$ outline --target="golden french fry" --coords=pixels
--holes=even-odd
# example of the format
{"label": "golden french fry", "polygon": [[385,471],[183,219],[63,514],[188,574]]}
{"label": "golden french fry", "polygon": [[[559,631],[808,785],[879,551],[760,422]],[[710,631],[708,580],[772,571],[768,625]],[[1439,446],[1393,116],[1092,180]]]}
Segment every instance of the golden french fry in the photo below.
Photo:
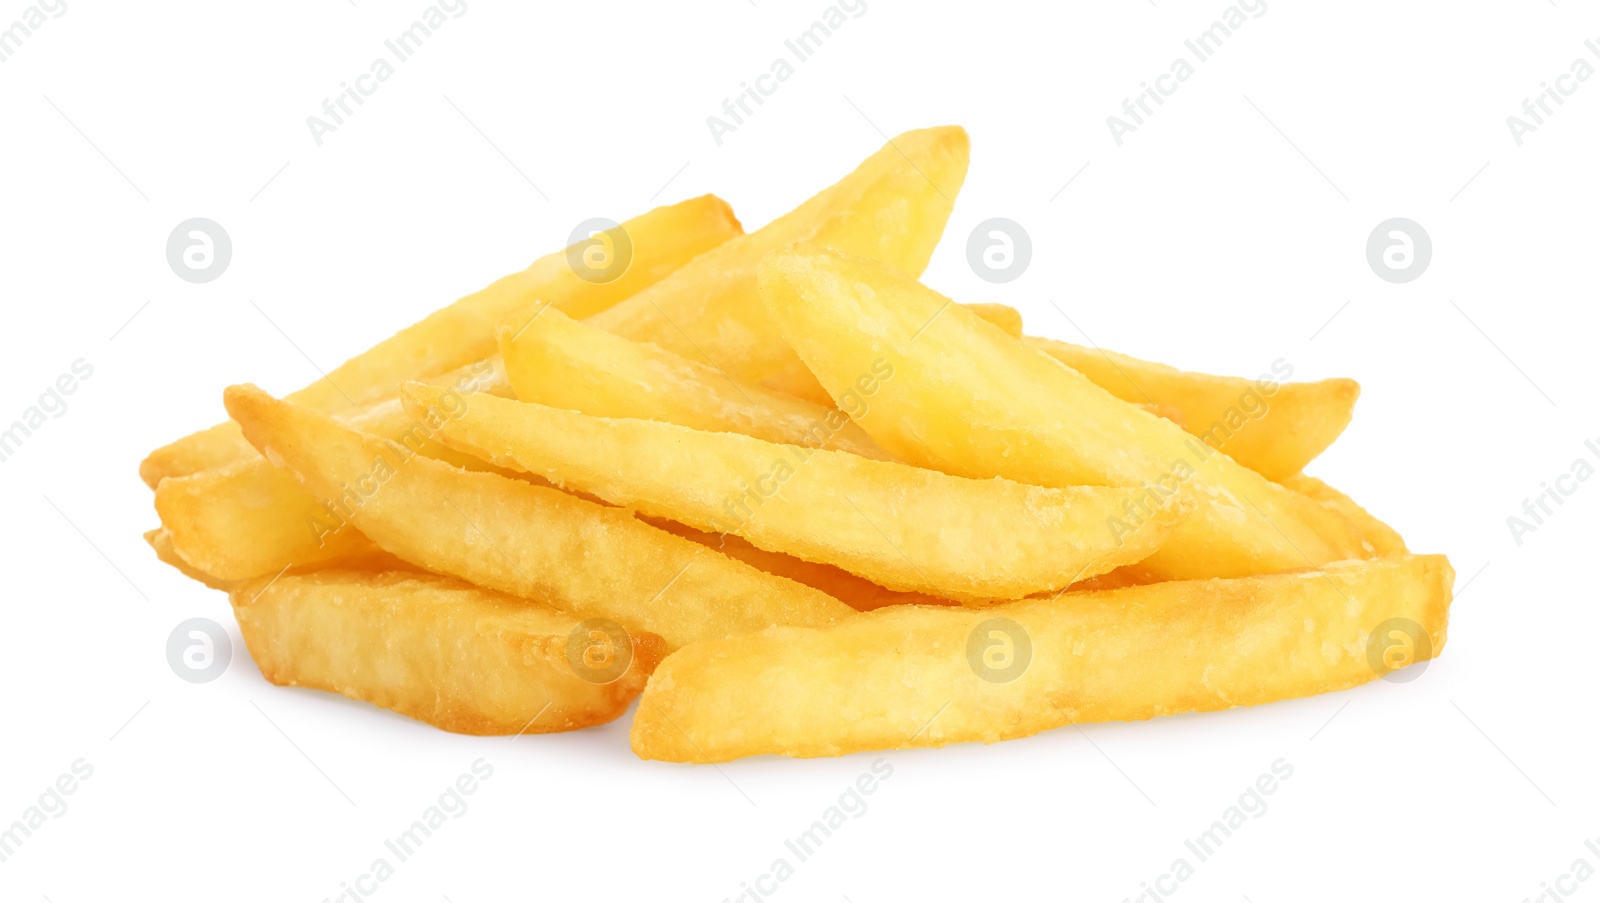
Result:
{"label": "golden french fry", "polygon": [[[874,461],[844,452],[770,443],[742,434],[707,432],[658,421],[600,418],[547,406],[480,396],[440,424],[440,441],[648,515],[674,520],[702,530],[740,535],[758,547],[842,568],[890,589],[942,596],[976,606],[1060,589],[1077,580],[1142,560],[1158,547],[1185,510],[1177,505],[1164,506],[1129,533],[1113,526],[1142,500],[1143,491],[1108,487],[1042,488],[1001,479],[973,480],[888,461]],[[434,387],[410,383],[401,390],[408,412],[419,418],[450,403],[446,393]],[[871,381],[894,379],[891,368],[869,371]]]}
{"label": "golden french fry", "polygon": [[1179,412],[1174,419],[1187,431],[1269,479],[1280,481],[1295,474],[1336,440],[1350,422],[1360,386],[1350,379],[1282,383],[1278,374],[1253,380],[1190,372],[1101,349],[1086,348],[1055,340],[1027,337],[1026,343],[1054,357],[1118,398],[1128,402],[1149,404]]}
{"label": "golden french fry", "polygon": [[[412,453],[400,444],[365,436],[307,408],[277,400],[253,386],[233,386],[224,392],[227,409],[262,455],[294,471],[309,490],[384,549],[422,568],[548,604],[583,616],[611,618],[629,628],[657,633],[673,648],[693,641],[743,634],[779,624],[818,626],[855,614],[848,606],[808,587],[760,571],[637,520],[626,510],[602,506],[556,490],[489,473],[467,471]],[[469,402],[454,396],[454,405],[428,412],[429,422],[454,419]]]}
{"label": "golden french fry", "polygon": [[[1154,512],[1177,498],[1192,498],[1197,507],[1140,567],[1169,579],[1259,574],[1362,556],[1365,551],[1355,526],[1338,513],[1256,474],[1165,420],[1118,399],[1044,353],[1032,349],[889,266],[825,249],[774,253],[762,266],[762,289],[789,342],[837,400],[860,396],[866,403],[854,418],[889,454],[909,463],[977,479],[1000,477],[1039,486],[1116,485],[1145,489],[1144,502],[1121,519],[1119,529],[1135,529]],[[875,368],[891,367],[894,374],[867,391],[860,378]]]}
{"label": "golden french fry", "polygon": [[[624,223],[608,233],[537,260],[525,270],[506,277],[443,308],[358,355],[315,382],[287,397],[323,413],[337,413],[390,390],[401,380],[429,378],[485,358],[495,351],[494,328],[505,316],[542,298],[576,317],[590,316],[658,281],[697,256],[742,232],[727,203],[710,195],[658,208]],[[140,465],[141,478],[153,489],[166,477],[187,475],[250,457],[250,450],[233,423],[224,423],[191,435],[154,451]],[[606,281],[609,274],[588,269],[581,256],[590,242],[608,242],[613,250],[624,244],[632,251],[625,273]]]}
{"label": "golden french fry", "polygon": [[[915,130],[896,137],[842,180],[761,229],[733,239],[704,254],[664,280],[592,318],[595,325],[628,338],[650,342],[682,356],[718,367],[743,384],[758,383],[796,360],[764,310],[755,285],[757,265],[768,252],[808,239],[883,261],[915,276],[923,271],[944,228],[967,169],[970,145],[965,131],[956,126]],[[821,398],[804,386],[768,386],[803,397]],[[785,371],[804,379],[805,370]]]}
{"label": "golden french fry", "polygon": [[[191,566],[222,580],[240,580],[277,572],[283,568],[344,560],[376,551],[369,539],[334,515],[290,473],[251,451],[250,457],[225,466],[180,477],[165,478],[155,489],[155,507],[170,535],[173,552]],[[492,469],[492,465],[434,442],[427,424],[407,416],[397,397],[356,409],[342,418],[354,428],[371,435],[396,441],[411,451],[470,469]],[[510,395],[509,384],[497,358],[476,363],[429,381],[464,397],[480,392]]]}
{"label": "golden french fry", "polygon": [[223,580],[192,566],[179,555],[174,548],[168,528],[162,527],[147,531],[144,535],[144,539],[156,553],[158,560],[174,568],[185,576],[210,588],[227,591],[235,585],[236,581]]}
{"label": "golden french fry", "polygon": [[644,759],[717,763],[749,755],[828,756],[860,751],[1011,739],[1070,724],[1148,719],[1159,715],[1218,710],[1345,689],[1438,654],[1445,644],[1453,571],[1443,556],[1407,556],[1331,565],[1323,569],[1242,578],[1176,582],[1018,602],[980,612],[954,608],[898,607],[866,614],[828,629],[773,629],[758,635],[685,647],[664,660],[645,688],[632,729],[633,750]]}
{"label": "golden french fry", "polygon": [[1408,554],[1408,549],[1400,534],[1383,522],[1369,513],[1352,499],[1319,479],[1302,474],[1295,474],[1280,481],[1284,486],[1309,497],[1329,508],[1340,513],[1358,527],[1367,553],[1364,557],[1376,557]]}
{"label": "golden french fry", "polygon": [[485,735],[559,732],[605,723],[622,714],[666,652],[664,641],[650,633],[628,632],[609,624],[589,624],[542,604],[431,575],[336,570],[253,582],[235,589],[230,598],[247,648],[265,678],[273,684],[327,690],[389,709],[449,731]]}
{"label": "golden french fry", "polygon": [[716,369],[649,344],[633,341],[567,317],[559,311],[541,309],[519,327],[505,326],[498,333],[506,371],[519,399],[597,416],[659,420],[703,430],[738,432],[769,441],[840,450],[878,459],[887,457],[845,413],[803,400],[750,385],[742,385]]}
{"label": "golden french fry", "polygon": [[[826,408],[833,408],[833,400],[812,374],[803,361],[795,357],[771,373],[761,382],[763,386],[773,391],[803,399]],[[1013,308],[999,304],[974,303],[961,305],[983,319],[997,326],[1015,338],[1021,339],[1023,325],[1021,314]]]}

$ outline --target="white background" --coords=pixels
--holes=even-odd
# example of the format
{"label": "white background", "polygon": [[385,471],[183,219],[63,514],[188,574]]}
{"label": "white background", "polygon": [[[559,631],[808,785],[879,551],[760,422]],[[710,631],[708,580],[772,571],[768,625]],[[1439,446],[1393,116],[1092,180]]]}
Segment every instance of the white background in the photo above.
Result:
{"label": "white background", "polygon": [[[870,0],[745,125],[716,145],[704,121],[822,11],[823,2],[501,4],[472,0],[319,148],[304,123],[425,7],[417,2],[69,3],[0,66],[2,421],[9,423],[79,357],[94,373],[0,470],[6,574],[0,824],[11,822],[80,757],[94,773],[0,870],[0,898],[62,902],[125,898],[319,901],[335,897],[476,758],[494,766],[467,810],[376,890],[378,900],[733,899],[880,756],[751,760],[713,768],[639,762],[627,747],[628,719],[578,734],[512,739],[458,737],[331,695],[268,687],[236,638],[231,670],[204,686],[178,680],[163,649],[180,620],[205,615],[234,628],[224,599],[157,563],[139,536],[157,522],[135,470],[147,450],[221,417],[221,388],[245,380],[284,393],[444,303],[563,245],[575,224],[716,191],[752,230],[839,177],[895,132],[957,122],[972,133],[973,167],[926,281],[962,301],[1001,301],[1023,310],[1030,330],[1200,369],[1254,376],[1284,357],[1300,379],[1350,375],[1364,387],[1353,426],[1311,469],[1402,530],[1413,550],[1447,553],[1460,574],[1448,648],[1420,679],[1233,712],[1066,729],[1006,744],[883,754],[894,770],[855,818],[775,891],[780,900],[1134,899],[1277,758],[1295,769],[1255,818],[1175,891],[1180,900],[1528,899],[1585,859],[1600,868],[1600,790],[1594,766],[1597,479],[1518,546],[1505,521],[1600,438],[1594,374],[1600,77],[1585,83],[1519,148],[1504,120],[1600,39],[1600,13],[1578,2],[1269,4],[1119,148],[1104,121],[1225,9],[1217,2],[915,4]],[[1029,271],[1005,286],[976,279],[963,250],[974,224],[999,215],[1024,224],[1035,247]],[[206,286],[179,281],[164,259],[168,232],[195,215],[217,219],[233,237],[231,268]],[[1395,215],[1421,222],[1435,245],[1430,269],[1404,286],[1378,280],[1363,255],[1368,232]],[[1600,877],[1562,887],[1600,901]],[[5,0],[0,28],[25,8]]]}

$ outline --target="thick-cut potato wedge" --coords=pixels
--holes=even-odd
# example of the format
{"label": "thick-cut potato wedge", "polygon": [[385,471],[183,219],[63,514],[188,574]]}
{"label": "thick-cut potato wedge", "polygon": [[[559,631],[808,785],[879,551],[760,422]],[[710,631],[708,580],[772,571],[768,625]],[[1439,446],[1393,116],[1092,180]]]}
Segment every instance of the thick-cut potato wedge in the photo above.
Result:
{"label": "thick-cut potato wedge", "polygon": [[1284,486],[1311,498],[1343,515],[1357,526],[1368,554],[1363,557],[1377,557],[1407,554],[1409,550],[1400,534],[1367,511],[1348,496],[1317,478],[1298,473],[1280,481]]}
{"label": "thick-cut potato wedge", "polygon": [[[168,531],[174,553],[192,567],[224,580],[237,580],[275,573],[283,568],[344,560],[356,555],[373,553],[376,547],[356,529],[327,514],[322,504],[294,475],[252,452],[250,457],[219,468],[163,480],[155,490],[155,507]],[[490,469],[492,465],[434,442],[428,423],[408,416],[397,397],[357,409],[342,418],[357,430],[398,442],[417,453],[470,469]],[[510,395],[511,389],[497,358],[476,363],[429,381],[465,397],[478,392]]]}
{"label": "thick-cut potato wedge", "polygon": [[468,734],[495,735],[568,731],[611,721],[625,710],[667,651],[661,638],[649,633],[628,633],[626,649],[607,638],[599,654],[614,657],[617,676],[569,659],[569,637],[580,628],[580,618],[540,604],[431,574],[324,571],[302,576],[286,576],[259,587],[256,580],[236,589],[230,597],[246,646],[266,680],[277,685],[312,687],[371,703],[448,730]]}
{"label": "thick-cut potato wedge", "polygon": [[225,591],[230,590],[238,581],[223,580],[192,566],[179,555],[174,548],[169,530],[164,527],[146,531],[144,538],[157,555],[158,560],[174,568],[185,576],[210,588]]}
{"label": "thick-cut potato wedge", "polygon": [[739,536],[701,531],[667,519],[638,515],[647,522],[671,533],[692,540],[764,571],[808,585],[844,602],[857,611],[870,611],[893,605],[958,605],[955,601],[918,593],[891,590],[832,565],[805,561],[786,554],[760,549]]}
{"label": "thick-cut potato wedge", "polygon": [[[565,250],[542,257],[525,270],[506,277],[439,310],[372,347],[287,398],[325,413],[336,413],[390,390],[401,380],[429,378],[482,359],[495,352],[494,327],[507,315],[542,298],[578,318],[592,315],[658,281],[696,257],[743,231],[725,201],[709,195],[656,209],[621,224],[609,234],[624,231],[632,250],[629,268],[612,282],[591,282],[575,271]],[[181,476],[224,465],[250,455],[250,450],[231,421],[196,433],[154,451],[140,465],[141,478],[153,489],[165,477]]]}
{"label": "thick-cut potato wedge", "polygon": [[[937,595],[977,606],[1063,588],[1074,581],[1142,560],[1159,546],[1184,512],[1177,504],[1158,510],[1139,528],[1125,534],[1110,526],[1142,499],[1142,490],[1101,487],[1042,488],[1000,479],[975,480],[888,461],[874,461],[844,452],[770,443],[741,434],[705,432],[659,421],[599,418],[543,405],[480,396],[466,403],[459,416],[444,418],[437,437],[443,442],[651,516],[672,519],[702,530],[739,535],[761,548],[836,566],[891,589]],[[410,383],[401,392],[409,412],[418,417],[451,403],[445,391]],[[874,373],[876,378],[892,379],[893,369]]]}
{"label": "thick-cut potato wedge", "polygon": [[632,729],[633,750],[644,759],[717,763],[749,755],[830,756],[860,751],[1018,738],[1069,724],[1146,719],[1161,715],[1217,710],[1344,689],[1369,681],[1396,666],[1433,657],[1444,647],[1454,571],[1441,555],[1337,563],[1322,569],[1243,578],[1177,582],[1019,602],[983,611],[910,606],[872,612],[826,630],[774,629],[752,637],[698,644],[669,655],[646,685]]}
{"label": "thick-cut potato wedge", "polygon": [[[759,230],[731,240],[706,253],[662,281],[594,317],[595,325],[628,338],[650,342],[685,357],[718,367],[743,384],[757,383],[781,370],[806,380],[805,371],[784,370],[796,360],[762,306],[756,284],[757,265],[768,252],[807,240],[877,259],[915,276],[922,273],[945,226],[967,170],[970,146],[966,131],[956,126],[909,131],[895,138],[839,182]],[[827,398],[810,382],[773,388],[817,401]]]}
{"label": "thick-cut potato wedge", "polygon": [[1255,380],[1188,372],[1109,351],[1029,336],[1025,343],[1057,359],[1121,400],[1177,410],[1184,429],[1269,479],[1280,481],[1299,472],[1338,437],[1350,422],[1360,386],[1351,379],[1329,379],[1315,382],[1281,383],[1268,375]]}
{"label": "thick-cut potato wedge", "polygon": [[[606,507],[563,492],[490,473],[466,471],[407,451],[400,444],[365,436],[307,408],[274,399],[254,386],[233,386],[224,393],[226,408],[265,457],[294,471],[313,494],[338,506],[338,513],[384,549],[422,568],[522,597],[536,599],[585,617],[607,617],[630,629],[660,634],[672,648],[699,640],[739,635],[775,625],[821,626],[855,614],[848,606],[811,588],[766,573],[639,521],[626,510]],[[444,409],[446,420],[460,409]]]}
{"label": "thick-cut potato wedge", "polygon": [[1044,353],[1032,349],[903,274],[874,261],[817,249],[773,254],[762,267],[762,285],[769,307],[791,344],[835,397],[861,391],[876,367],[893,367],[893,378],[878,380],[868,411],[854,417],[882,448],[902,461],[972,478],[1002,477],[1043,487],[1094,484],[1144,488],[1149,503],[1123,521],[1130,528],[1173,499],[1188,497],[1198,503],[1162,547],[1139,566],[1168,579],[1260,574],[1363,556],[1365,551],[1355,526],[1344,517],[1241,466],[1168,421],[1118,399]]}
{"label": "thick-cut potato wedge", "polygon": [[[828,408],[833,408],[833,400],[815,378],[802,360],[794,358],[761,381],[763,386],[773,391],[801,398]],[[1005,305],[983,303],[961,305],[979,317],[995,325],[1019,340],[1023,337],[1023,321],[1019,312]]]}
{"label": "thick-cut potato wedge", "polygon": [[887,457],[847,415],[830,405],[826,407],[752,385],[742,386],[717,369],[647,343],[636,342],[569,318],[557,310],[539,309],[519,327],[505,326],[498,333],[505,369],[519,399],[597,416],[660,420],[701,430],[737,432],[774,442],[848,451],[862,456],[882,459]]}

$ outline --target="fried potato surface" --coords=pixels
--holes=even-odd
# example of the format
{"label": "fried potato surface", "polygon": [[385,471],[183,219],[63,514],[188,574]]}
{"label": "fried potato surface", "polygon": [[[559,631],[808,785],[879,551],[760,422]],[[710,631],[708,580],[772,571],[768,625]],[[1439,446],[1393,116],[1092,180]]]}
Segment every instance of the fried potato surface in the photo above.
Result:
{"label": "fried potato surface", "polygon": [[[170,535],[171,549],[189,565],[223,580],[239,580],[278,572],[281,568],[336,561],[372,552],[377,548],[356,529],[328,517],[320,501],[291,473],[271,463],[252,450],[249,457],[222,467],[161,481],[155,491],[155,507]],[[428,424],[407,416],[398,397],[360,407],[342,418],[354,428],[371,435],[399,442],[411,451],[470,469],[493,469],[490,464],[437,443]],[[497,357],[464,367],[428,382],[466,397],[479,392],[509,395],[512,391]]]}
{"label": "fried potato surface", "polygon": [[[287,397],[322,413],[336,413],[391,390],[402,380],[432,377],[485,358],[495,352],[494,328],[505,316],[542,298],[577,317],[589,316],[624,299],[742,231],[726,202],[709,195],[656,209],[621,224],[603,237],[613,252],[624,244],[632,250],[626,271],[612,281],[589,281],[584,265],[573,267],[570,248],[542,257],[523,271],[507,276],[439,310],[348,361],[322,378]],[[153,489],[165,477],[183,476],[250,457],[250,448],[231,421],[195,433],[152,452],[140,465],[141,478]],[[580,255],[585,245],[573,246]]]}
{"label": "fried potato surface", "polygon": [[774,629],[758,635],[685,647],[667,658],[652,676],[641,699],[631,733],[634,750],[642,758],[689,762],[719,762],[762,753],[805,757],[1022,737],[1069,724],[1146,719],[1175,713],[1218,710],[1344,689],[1438,654],[1444,646],[1454,572],[1442,556],[1404,556],[1254,577],[1166,583],[1020,602],[980,612],[953,608],[899,607],[869,613],[826,630]]}
{"label": "fried potato surface", "polygon": [[866,457],[884,459],[886,455],[849,417],[829,404],[825,407],[792,396],[740,383],[720,370],[647,343],[633,341],[564,316],[560,311],[540,308],[521,327],[505,326],[499,332],[501,351],[507,373],[519,399],[596,416],[659,420],[707,431],[743,433],[767,441],[847,451]]}
{"label": "fried potato surface", "polygon": [[1175,410],[1183,429],[1269,479],[1280,481],[1297,473],[1338,438],[1351,421],[1360,386],[1354,380],[1344,379],[1281,383],[1268,375],[1255,380],[1182,371],[1115,352],[1029,336],[1025,342],[1057,359],[1121,400]]}
{"label": "fried potato surface", "polygon": [[882,261],[915,276],[923,271],[941,235],[967,171],[970,146],[966,132],[957,126],[915,130],[898,136],[840,181],[761,229],[720,244],[655,285],[592,318],[595,325],[628,338],[650,342],[682,356],[718,367],[742,383],[756,383],[783,370],[800,383],[773,388],[816,401],[827,399],[804,370],[785,369],[797,361],[762,306],[757,290],[756,267],[767,253],[807,239]]}
{"label": "fried potato surface", "polygon": [[[1256,474],[1166,420],[1118,399],[1042,352],[1032,349],[907,276],[881,264],[824,248],[775,253],[762,266],[762,289],[789,342],[837,400],[858,395],[867,403],[852,417],[888,452],[902,461],[977,479],[1000,477],[1039,486],[1114,485],[1147,489],[1148,511],[1186,496],[1197,504],[1162,547],[1139,566],[1168,579],[1250,575],[1323,564],[1365,554],[1356,527],[1343,516]],[[865,391],[875,369],[891,368],[894,375]],[[1142,523],[1143,509],[1124,520],[1130,527]]]}
{"label": "fried potato surface", "polygon": [[579,618],[544,605],[442,577],[400,572],[325,571],[243,584],[229,596],[247,648],[265,678],[273,684],[321,689],[380,706],[450,731],[487,735],[560,732],[612,721],[624,711],[666,652],[664,640],[648,632],[588,635]]}
{"label": "fried potato surface", "polygon": [[[618,505],[708,531],[740,535],[758,547],[841,568],[890,589],[931,594],[978,605],[1061,589],[1074,581],[1142,560],[1157,548],[1186,510],[1177,504],[1158,509],[1138,528],[1125,533],[1116,526],[1143,498],[1140,490],[1102,487],[1043,488],[1001,479],[974,480],[888,461],[874,461],[844,452],[775,444],[739,434],[706,432],[658,421],[600,418],[547,406],[479,396],[441,423],[440,440]],[[438,388],[409,383],[402,391],[409,412],[418,417],[449,402]],[[892,370],[877,375],[891,380]]]}
{"label": "fried potato surface", "polygon": [[1285,486],[1317,501],[1327,507],[1340,513],[1356,525],[1360,532],[1363,544],[1368,553],[1365,557],[1375,557],[1407,554],[1409,550],[1400,534],[1391,527],[1374,516],[1348,496],[1317,478],[1297,473],[1280,481]]}
{"label": "fried potato surface", "polygon": [[556,490],[485,472],[466,471],[407,451],[401,444],[366,436],[309,409],[275,399],[253,386],[234,386],[225,391],[225,405],[253,444],[270,460],[295,472],[312,494],[324,500],[330,514],[347,520],[382,548],[417,566],[521,597],[535,599],[580,616],[611,618],[629,629],[658,633],[672,648],[699,640],[737,635],[780,624],[818,626],[856,614],[846,605],[809,587],[771,575],[639,521],[626,510],[602,506]]}

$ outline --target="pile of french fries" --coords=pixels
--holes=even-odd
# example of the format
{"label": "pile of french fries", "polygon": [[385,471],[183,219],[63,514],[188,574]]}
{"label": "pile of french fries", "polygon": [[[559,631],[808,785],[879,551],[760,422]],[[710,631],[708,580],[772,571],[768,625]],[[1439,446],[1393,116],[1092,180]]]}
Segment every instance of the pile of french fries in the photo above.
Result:
{"label": "pile of french fries", "polygon": [[1295,383],[1210,376],[1023,334],[1020,315],[1001,305],[956,303],[919,283],[969,166],[966,132],[946,126],[901,134],[842,180],[761,229],[745,234],[726,203],[710,195],[653,210],[456,301],[281,400],[247,384],[224,391],[228,421],[155,450],[140,466],[162,523],[146,537],[163,561],[228,594],[247,648],[269,682],[340,692],[459,733],[514,734],[571,730],[616,719],[639,696],[631,744],[645,758],[709,763],[763,753],[810,756],[1021,737],[1064,725],[1228,708],[1345,689],[1442,650],[1454,575],[1443,556],[1410,554],[1398,533],[1302,469],[1349,424],[1358,388],[1349,380]]}

